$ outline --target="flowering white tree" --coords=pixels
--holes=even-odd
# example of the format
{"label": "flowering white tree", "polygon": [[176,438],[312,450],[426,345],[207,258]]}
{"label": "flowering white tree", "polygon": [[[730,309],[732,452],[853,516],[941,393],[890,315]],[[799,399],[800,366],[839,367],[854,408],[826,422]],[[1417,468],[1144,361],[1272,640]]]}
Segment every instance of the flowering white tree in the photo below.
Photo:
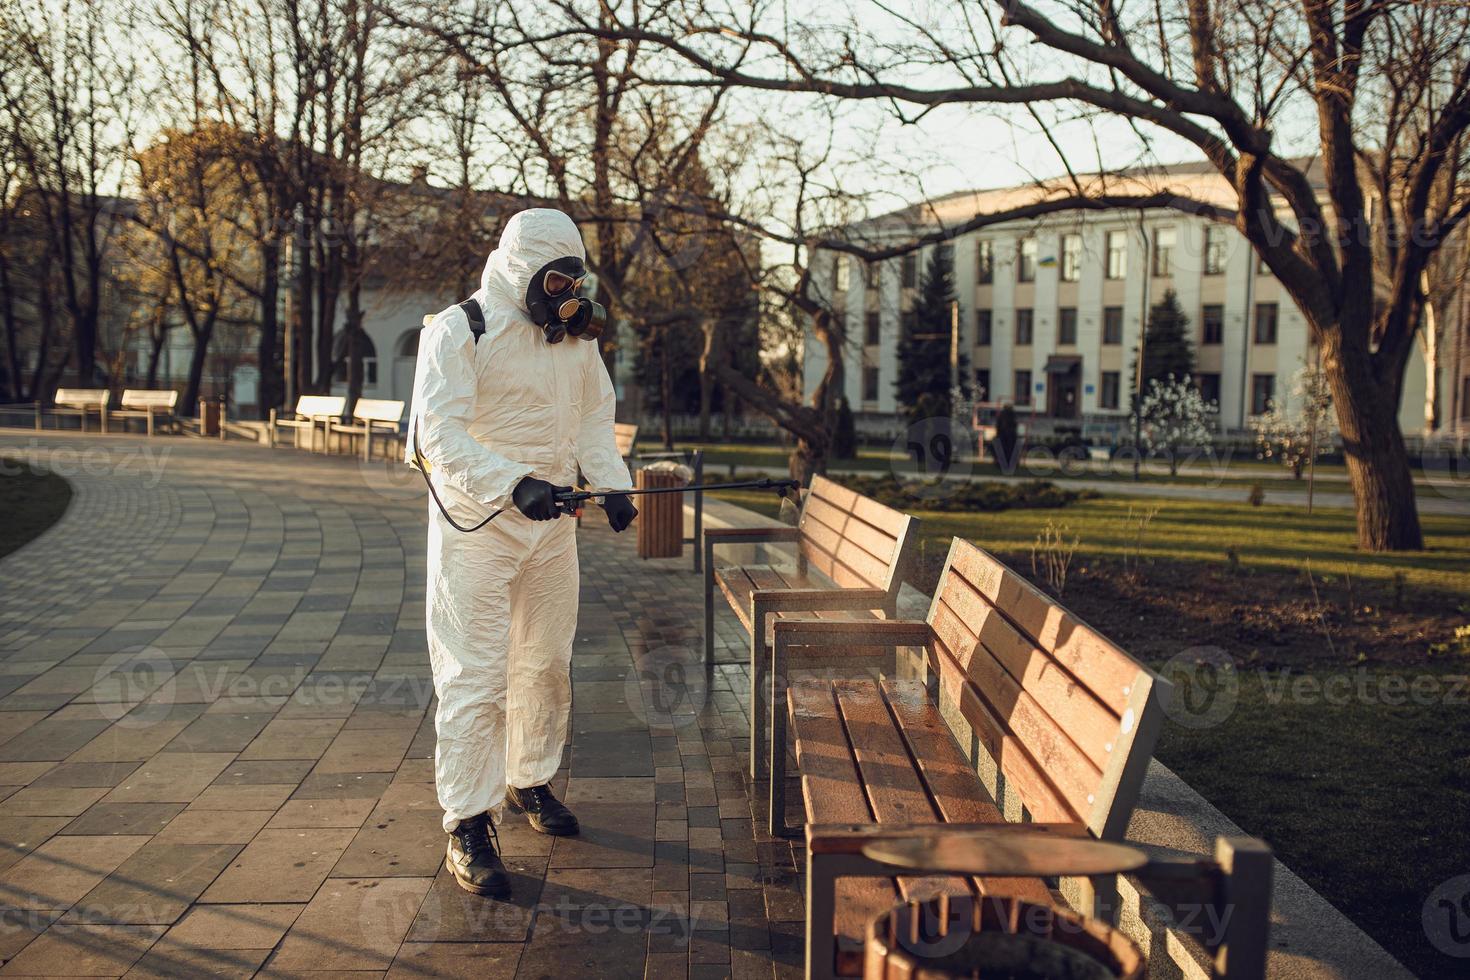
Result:
{"label": "flowering white tree", "polygon": [[1304,366],[1293,376],[1288,403],[1283,404],[1271,403],[1267,411],[1251,420],[1251,426],[1256,435],[1259,459],[1279,459],[1292,473],[1294,478],[1300,479],[1305,465],[1314,453],[1321,455],[1331,450],[1336,433],[1331,392],[1325,370]]}
{"label": "flowering white tree", "polygon": [[1164,381],[1153,380],[1130,421],[1140,433],[1142,447],[1150,452],[1167,455],[1172,476],[1177,474],[1179,449],[1203,446],[1210,443],[1218,412],[1218,403],[1206,401],[1188,376],[1179,381],[1171,373]]}

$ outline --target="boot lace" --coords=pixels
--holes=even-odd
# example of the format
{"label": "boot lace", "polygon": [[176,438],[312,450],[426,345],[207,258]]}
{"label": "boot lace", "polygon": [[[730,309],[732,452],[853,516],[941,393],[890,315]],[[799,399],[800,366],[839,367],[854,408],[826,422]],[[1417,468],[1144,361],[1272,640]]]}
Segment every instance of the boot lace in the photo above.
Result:
{"label": "boot lace", "polygon": [[498,835],[492,819],[487,815],[482,815],[463,822],[457,834],[464,852],[473,863],[482,857],[496,856],[499,849]]}

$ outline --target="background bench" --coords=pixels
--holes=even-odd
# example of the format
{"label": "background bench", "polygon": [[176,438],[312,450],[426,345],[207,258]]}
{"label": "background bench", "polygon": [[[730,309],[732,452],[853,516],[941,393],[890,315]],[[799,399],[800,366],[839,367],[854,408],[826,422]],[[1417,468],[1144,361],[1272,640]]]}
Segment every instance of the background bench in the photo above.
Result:
{"label": "background bench", "polygon": [[353,423],[342,423],[335,417],[329,417],[326,422],[328,442],[333,434],[345,434],[350,438],[354,436],[362,436],[362,459],[370,460],[373,435],[396,436],[399,432],[405,406],[404,401],[359,398],[353,409]]}
{"label": "background bench", "polygon": [[345,408],[345,398],[338,396],[305,395],[298,398],[294,412],[290,417],[280,417],[276,409],[270,411],[268,421],[268,442],[271,447],[275,446],[279,427],[295,430],[295,446],[301,449],[301,432],[307,432],[307,449],[314,449],[316,429],[320,426],[323,432],[323,450],[326,446],[326,429],[332,420],[340,418]]}
{"label": "background bench", "polygon": [[[1022,821],[1110,840],[1124,836],[1158,732],[1168,684],[985,552],[956,538],[925,621],[852,622],[784,619],[774,623],[770,699],[787,709],[774,714],[771,732],[770,828],[773,835],[786,835],[786,720],[794,731],[810,853],[823,850],[818,824],[871,825],[875,831],[937,825],[972,826]],[[837,881],[831,899],[809,894],[808,942],[814,976],[838,955],[839,935],[850,953],[861,934],[858,928],[901,895],[906,899],[958,888],[1048,902],[1051,892],[1040,879],[851,878]],[[800,680],[782,692],[780,680],[806,652],[875,645],[924,648],[927,676],[924,680]],[[947,718],[961,720],[973,734],[973,760],[953,737]]]}
{"label": "background bench", "polygon": [[124,389],[121,398],[121,409],[110,412],[112,417],[121,419],[142,418],[146,420],[146,430],[149,437],[154,434],[156,420],[160,418],[172,425],[176,420],[175,412],[179,394],[176,390]]}
{"label": "background bench", "polygon": [[[894,615],[903,571],[914,541],[918,520],[818,475],[806,494],[797,528],[714,528],[704,533],[705,603],[705,656],[707,668],[714,663],[714,592],[717,586],[750,637],[751,711],[751,773],[754,778],[763,768],[763,732],[767,725],[760,696],[770,663],[769,629],[774,618],[814,612],[818,617],[846,621],[873,621]],[[780,542],[796,543],[796,568],[767,565],[714,567],[713,548],[723,543]],[[767,710],[776,711],[776,701]]]}
{"label": "background bench", "polygon": [[86,431],[86,421],[89,414],[94,413],[99,416],[101,432],[107,433],[108,429],[107,407],[112,393],[106,389],[59,388],[55,391],[53,414],[62,415],[75,415],[79,417],[82,431]]}

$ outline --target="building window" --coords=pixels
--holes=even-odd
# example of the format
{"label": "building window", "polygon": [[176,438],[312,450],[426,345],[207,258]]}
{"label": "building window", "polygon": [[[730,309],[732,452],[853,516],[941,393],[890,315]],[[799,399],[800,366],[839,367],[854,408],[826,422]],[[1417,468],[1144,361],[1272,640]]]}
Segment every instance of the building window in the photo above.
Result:
{"label": "building window", "polygon": [[1102,342],[1105,345],[1118,345],[1122,343],[1123,327],[1123,307],[1111,306],[1103,309],[1103,319]]}
{"label": "building window", "polygon": [[1204,305],[1201,312],[1202,345],[1218,345],[1222,343],[1224,314],[1222,305]]}
{"label": "building window", "polygon": [[863,400],[867,402],[876,402],[879,398],[879,368],[875,366],[864,366],[863,371]]}
{"label": "building window", "polygon": [[1111,231],[1106,233],[1105,240],[1106,262],[1106,278],[1115,280],[1124,278],[1127,274],[1127,254],[1126,233],[1121,231]]}
{"label": "building window", "polygon": [[1058,328],[1058,345],[1075,345],[1077,341],[1077,309],[1073,307],[1065,307],[1059,309]]}
{"label": "building window", "polygon": [[988,240],[979,240],[977,244],[977,282],[982,285],[993,283],[994,265],[994,258],[993,243]]}
{"label": "building window", "polygon": [[1155,229],[1153,237],[1153,253],[1152,260],[1154,276],[1163,277],[1172,276],[1173,259],[1176,243],[1176,230],[1172,227]]}
{"label": "building window", "polygon": [[912,252],[903,256],[901,267],[901,287],[906,288],[917,287],[918,256]]}
{"label": "building window", "polygon": [[1037,249],[1037,242],[1033,237],[1021,241],[1018,248],[1017,277],[1017,282],[1034,282],[1036,273]]}
{"label": "building window", "polygon": [[990,372],[988,368],[977,368],[974,373],[976,392],[975,396],[978,401],[982,401],[990,394]]}
{"label": "building window", "polygon": [[1277,341],[1277,329],[1278,307],[1276,303],[1257,303],[1255,314],[1254,342],[1259,345],[1274,345]]}
{"label": "building window", "polygon": [[988,309],[977,310],[976,337],[976,346],[990,346],[992,342],[992,311]]}
{"label": "building window", "polygon": [[1220,225],[1208,225],[1205,229],[1205,237],[1203,271],[1205,275],[1216,275],[1223,274],[1225,266],[1227,242],[1227,229]]}
{"label": "building window", "polygon": [[1032,402],[1031,390],[1032,384],[1031,380],[1032,374],[1030,370],[1016,370],[1014,376],[1014,403],[1019,406],[1029,406]]}
{"label": "building window", "polygon": [[1099,403],[1100,408],[1116,410],[1119,406],[1120,382],[1120,373],[1116,371],[1106,371],[1101,373],[1101,381]]}
{"label": "building window", "polygon": [[1062,281],[1075,282],[1080,279],[1080,270],[1082,247],[1082,239],[1080,234],[1067,234],[1062,237],[1062,251],[1059,275]]}
{"label": "building window", "polygon": [[1274,387],[1275,377],[1271,374],[1257,374],[1252,376],[1251,415],[1261,415],[1269,410],[1274,399]]}
{"label": "building window", "polygon": [[1197,373],[1194,379],[1202,399],[1208,404],[1218,404],[1220,397],[1220,375],[1216,373]]}
{"label": "building window", "polygon": [[1033,310],[1029,308],[1018,308],[1015,312],[1015,345],[1020,346],[1030,346],[1033,341]]}
{"label": "building window", "polygon": [[849,258],[845,256],[837,256],[835,263],[834,288],[839,293],[844,293],[849,289],[850,283]]}
{"label": "building window", "polygon": [[878,345],[881,341],[880,315],[875,311],[866,313],[865,321],[865,344],[870,345]]}

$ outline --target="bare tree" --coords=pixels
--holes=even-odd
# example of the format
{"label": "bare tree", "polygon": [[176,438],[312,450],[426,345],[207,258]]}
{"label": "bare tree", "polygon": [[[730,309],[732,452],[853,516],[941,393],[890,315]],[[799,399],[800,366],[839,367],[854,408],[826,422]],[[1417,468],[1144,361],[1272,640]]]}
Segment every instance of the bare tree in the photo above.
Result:
{"label": "bare tree", "polygon": [[[4,104],[0,108],[8,134],[6,145],[17,193],[36,220],[29,227],[43,235],[56,280],[37,283],[40,319],[46,324],[38,370],[44,369],[47,349],[59,339],[52,332],[54,305],[65,311],[70,323],[69,341],[78,385],[95,385],[107,258],[114,233],[126,219],[116,195],[133,138],[140,85],[133,51],[124,39],[129,35],[128,11],[96,0],[69,0],[59,5],[18,2],[0,20]],[[33,386],[34,395],[44,398],[48,393]]]}
{"label": "bare tree", "polygon": [[[715,10],[699,0],[689,0],[608,24],[584,18],[581,29],[594,38],[655,45],[678,56],[697,76],[673,79],[678,86],[737,86],[773,92],[886,103],[910,121],[942,105],[1019,106],[1049,133],[1064,111],[1124,119],[1143,142],[1193,146],[1224,178],[1225,199],[1142,177],[1080,177],[1059,140],[1052,138],[1070,178],[1047,186],[1028,214],[1097,207],[1168,208],[1231,224],[1248,239],[1305,315],[1331,382],[1357,507],[1359,545],[1372,551],[1423,547],[1408,456],[1397,418],[1406,366],[1424,310],[1423,270],[1444,241],[1470,214],[1465,182],[1466,131],[1470,124],[1470,22],[1462,5],[1376,1],[1177,0],[1127,7],[1112,0],[1077,0],[1051,11],[1017,0],[992,0],[945,7],[932,23],[874,4],[843,22],[789,32],[760,6]],[[1277,132],[1312,117],[1317,128],[1309,161]],[[1381,261],[1386,294],[1374,303],[1374,220],[1389,229]],[[1311,177],[1320,167],[1322,194]]]}

